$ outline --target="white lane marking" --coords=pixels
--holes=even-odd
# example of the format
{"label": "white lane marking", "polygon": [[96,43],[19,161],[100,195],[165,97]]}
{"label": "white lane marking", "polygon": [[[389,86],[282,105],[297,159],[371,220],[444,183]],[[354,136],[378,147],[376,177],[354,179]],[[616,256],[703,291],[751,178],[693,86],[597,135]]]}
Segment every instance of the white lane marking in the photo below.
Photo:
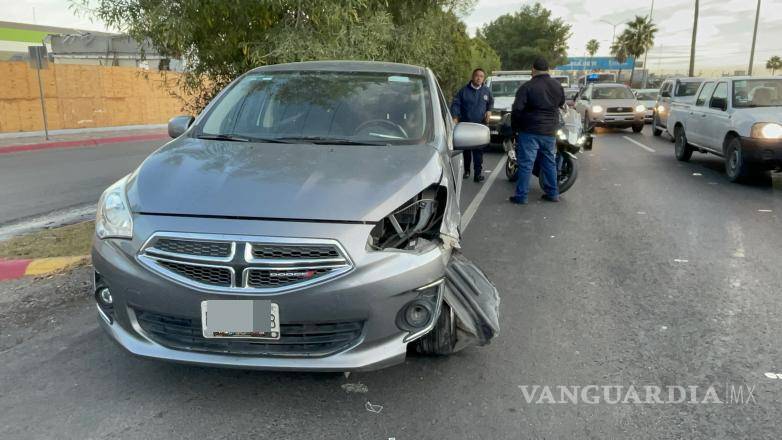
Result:
{"label": "white lane marking", "polygon": [[80,220],[86,220],[95,215],[96,206],[93,204],[63,210],[48,214],[0,227],[0,241],[7,239],[20,234],[48,227],[60,226],[67,223],[71,223]]}
{"label": "white lane marking", "polygon": [[652,153],[656,153],[656,150],[641,143],[627,136],[623,136],[624,139],[648,151]]}
{"label": "white lane marking", "polygon": [[690,261],[686,259],[680,259],[676,258],[678,259],[674,259],[674,262],[681,263],[687,263]]}
{"label": "white lane marking", "polygon": [[486,181],[478,193],[470,203],[462,216],[461,228],[461,232],[464,233],[472,219],[479,206],[482,202],[498,175],[500,171],[504,169],[507,158],[504,154],[503,156]]}
{"label": "white lane marking", "polygon": [[697,173],[692,173],[693,176],[702,176],[702,174],[700,173],[695,172]]}
{"label": "white lane marking", "polygon": [[771,213],[774,211],[767,209],[758,209],[758,212],[763,213]]}

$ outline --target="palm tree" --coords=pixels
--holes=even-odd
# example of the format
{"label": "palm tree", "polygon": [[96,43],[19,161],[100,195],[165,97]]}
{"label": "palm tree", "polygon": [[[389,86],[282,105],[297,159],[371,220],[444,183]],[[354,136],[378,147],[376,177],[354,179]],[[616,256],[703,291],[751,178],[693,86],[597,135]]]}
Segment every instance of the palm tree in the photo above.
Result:
{"label": "palm tree", "polygon": [[775,55],[768,59],[766,63],[766,68],[770,70],[772,70],[772,76],[774,76],[777,69],[782,69],[782,58],[780,58],[780,56]]}
{"label": "palm tree", "polygon": [[586,46],[586,50],[590,57],[590,67],[594,66],[593,65],[593,58],[599,49],[600,45],[598,41],[596,39],[592,39],[590,40],[589,40]]}
{"label": "palm tree", "polygon": [[620,38],[625,39],[627,46],[627,54],[633,57],[631,79],[631,86],[633,78],[637,59],[653,46],[655,34],[658,30],[649,17],[636,16],[635,19],[627,23],[627,28]]}
{"label": "palm tree", "polygon": [[627,44],[624,34],[620,34],[620,36],[614,40],[610,48],[610,53],[616,60],[620,65],[617,74],[617,81],[620,81],[621,73],[621,65],[627,61],[628,53],[627,48]]}

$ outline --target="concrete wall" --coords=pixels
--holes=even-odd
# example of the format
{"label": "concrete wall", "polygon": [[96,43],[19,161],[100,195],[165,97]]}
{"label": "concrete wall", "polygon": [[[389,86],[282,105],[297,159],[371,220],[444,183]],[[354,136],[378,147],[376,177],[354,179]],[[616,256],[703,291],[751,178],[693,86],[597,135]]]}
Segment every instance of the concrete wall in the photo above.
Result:
{"label": "concrete wall", "polygon": [[[48,129],[83,128],[164,123],[171,117],[181,113],[183,102],[170,94],[166,84],[173,86],[178,74],[171,72],[162,73],[126,67],[114,67],[83,65],[61,65],[49,63],[47,69],[41,71],[46,102]],[[23,62],[0,62],[0,132],[39,131],[43,128],[36,71]]]}

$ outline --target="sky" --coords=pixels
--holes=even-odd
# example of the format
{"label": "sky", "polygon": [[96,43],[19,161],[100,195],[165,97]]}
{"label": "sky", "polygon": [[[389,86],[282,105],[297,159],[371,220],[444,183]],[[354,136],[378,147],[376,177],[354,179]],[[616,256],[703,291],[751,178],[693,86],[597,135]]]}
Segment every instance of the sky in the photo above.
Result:
{"label": "sky", "polygon": [[[747,69],[756,5],[755,0],[701,0],[696,61],[696,71],[703,71]],[[560,17],[572,26],[572,35],[569,42],[569,56],[584,56],[586,42],[593,38],[598,40],[601,47],[597,55],[607,56],[614,27],[603,22],[623,23],[638,15],[649,15],[652,0],[546,0],[542,2],[556,17]],[[687,71],[693,16],[694,0],[654,0],[653,18],[659,29],[654,47],[649,52],[648,65],[651,70],[660,72]],[[107,30],[103,24],[73,13],[67,0],[0,0],[0,20],[22,22],[100,31]],[[782,0],[762,0],[756,55],[756,69],[761,69],[771,55],[782,55]],[[476,7],[469,15],[463,18],[473,35],[476,29],[503,14],[516,11],[534,0],[478,0]],[[617,35],[624,28],[620,25],[616,28]]]}

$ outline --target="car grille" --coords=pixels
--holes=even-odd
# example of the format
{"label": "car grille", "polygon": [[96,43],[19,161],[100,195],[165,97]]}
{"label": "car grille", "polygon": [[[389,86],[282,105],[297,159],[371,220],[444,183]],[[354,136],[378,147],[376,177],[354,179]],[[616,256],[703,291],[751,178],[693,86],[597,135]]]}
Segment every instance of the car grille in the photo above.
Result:
{"label": "car grille", "polygon": [[632,113],[634,108],[630,107],[610,107],[608,108],[607,109],[607,113]]}
{"label": "car grille", "polygon": [[271,293],[303,287],[330,279],[349,272],[354,266],[336,241],[321,239],[302,239],[267,237],[164,233],[156,233],[146,243],[139,254],[139,261],[153,271],[188,287],[217,291]]}
{"label": "car grille", "polygon": [[363,321],[357,321],[326,323],[281,323],[280,327],[281,335],[279,340],[212,339],[203,337],[200,318],[187,318],[161,314],[134,309],[136,319],[144,333],[155,342],[169,348],[181,350],[253,356],[295,356],[318,357],[330,355],[344,350],[355,344],[361,336],[363,328]]}

